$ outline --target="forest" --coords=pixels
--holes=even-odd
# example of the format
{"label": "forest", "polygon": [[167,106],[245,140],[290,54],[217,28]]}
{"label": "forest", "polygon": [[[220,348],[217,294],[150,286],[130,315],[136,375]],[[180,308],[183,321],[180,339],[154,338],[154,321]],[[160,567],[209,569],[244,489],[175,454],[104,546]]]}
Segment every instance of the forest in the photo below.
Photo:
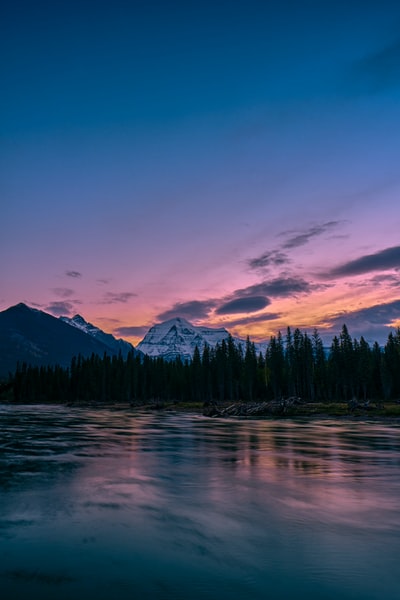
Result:
{"label": "forest", "polygon": [[334,337],[329,349],[325,348],[317,329],[312,335],[288,328],[285,337],[280,333],[271,337],[265,354],[258,354],[249,338],[244,345],[236,345],[231,336],[213,348],[205,346],[201,353],[196,346],[192,360],[184,362],[178,358],[172,361],[130,353],[125,361],[121,356],[93,355],[89,358],[73,357],[69,369],[58,366],[34,367],[25,364],[19,365],[9,384],[14,402],[53,402],[70,403],[93,402],[111,403],[198,402],[254,402],[295,396],[311,402],[324,402],[377,399],[392,400],[400,398],[400,328],[390,334],[383,349],[376,341],[371,348],[364,338],[352,339],[345,324],[339,336]]}

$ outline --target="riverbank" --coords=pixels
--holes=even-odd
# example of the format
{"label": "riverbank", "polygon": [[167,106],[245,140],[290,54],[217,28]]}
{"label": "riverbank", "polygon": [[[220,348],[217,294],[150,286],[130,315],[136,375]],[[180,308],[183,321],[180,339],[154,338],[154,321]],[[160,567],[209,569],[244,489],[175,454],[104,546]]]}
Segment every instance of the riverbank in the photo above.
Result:
{"label": "riverbank", "polygon": [[303,401],[299,398],[294,397],[292,398],[274,400],[267,402],[243,403],[237,403],[221,408],[215,406],[205,407],[204,412],[205,416],[230,417],[230,416],[251,417],[268,417],[303,416],[307,417],[316,416],[342,417],[343,416],[400,416],[400,405],[396,404],[385,405],[381,402],[365,402],[361,403],[354,400],[348,403],[339,402],[327,403],[308,402]]}
{"label": "riverbank", "polygon": [[[101,409],[108,408],[114,410],[175,412],[180,413],[185,413],[219,419],[230,418],[252,418],[281,419],[290,418],[315,419],[333,418],[361,420],[389,420],[400,421],[400,401],[394,402],[369,401],[365,402],[352,401],[348,402],[309,402],[296,398],[289,398],[269,401],[243,402],[204,403],[200,402],[163,402],[157,401],[148,403],[138,402],[115,403],[109,402],[76,402],[65,405],[74,408],[84,408]],[[0,403],[9,405],[15,404],[10,397],[6,398],[4,394],[0,399]],[[63,404],[54,400],[54,403],[43,403],[43,405],[51,404],[58,405]],[[17,403],[21,406],[25,403]]]}
{"label": "riverbank", "polygon": [[135,408],[151,411],[169,411],[191,413],[205,416],[211,418],[255,418],[278,419],[293,418],[316,419],[332,418],[362,420],[389,420],[400,421],[400,402],[392,402],[384,403],[379,401],[359,402],[354,401],[348,402],[308,402],[297,399],[283,399],[266,402],[208,403],[193,403],[185,402],[157,403],[142,405],[131,405]]}

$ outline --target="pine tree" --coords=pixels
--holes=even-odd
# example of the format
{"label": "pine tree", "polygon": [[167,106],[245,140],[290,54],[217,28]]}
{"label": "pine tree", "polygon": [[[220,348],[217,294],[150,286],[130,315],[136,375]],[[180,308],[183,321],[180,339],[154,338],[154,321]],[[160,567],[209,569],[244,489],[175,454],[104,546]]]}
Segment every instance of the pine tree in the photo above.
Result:
{"label": "pine tree", "polygon": [[314,367],[313,372],[313,382],[315,393],[315,399],[325,401],[327,398],[327,362],[322,340],[316,328],[315,327],[312,338],[313,360]]}
{"label": "pine tree", "polygon": [[344,399],[347,400],[355,396],[354,381],[355,366],[353,342],[346,325],[344,323],[339,337],[340,347],[340,363],[341,371],[340,376]]}
{"label": "pine tree", "polygon": [[366,401],[371,386],[372,372],[372,356],[370,347],[362,335],[358,344],[356,340],[354,340],[354,349],[356,365],[356,371],[357,385],[359,386],[364,402]]}
{"label": "pine tree", "polygon": [[282,397],[284,394],[284,377],[285,361],[282,338],[279,332],[277,337],[271,336],[266,353],[266,367],[270,389],[274,398]]}

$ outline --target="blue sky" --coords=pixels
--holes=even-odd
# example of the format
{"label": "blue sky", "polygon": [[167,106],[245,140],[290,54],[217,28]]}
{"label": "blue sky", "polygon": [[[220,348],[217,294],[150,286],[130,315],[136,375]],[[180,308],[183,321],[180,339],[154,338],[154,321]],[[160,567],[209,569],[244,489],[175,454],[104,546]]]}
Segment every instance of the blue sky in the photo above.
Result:
{"label": "blue sky", "polygon": [[0,28],[2,94],[0,100],[0,190],[2,201],[0,310],[21,300],[57,315],[79,313],[103,328],[137,341],[150,324],[178,313],[197,323],[224,325],[235,333],[262,339],[287,326],[316,327],[330,335],[346,322],[354,335],[384,339],[390,328],[400,324],[399,158],[400,152],[400,6],[393,2],[321,2],[90,2],[10,2],[4,5]]}

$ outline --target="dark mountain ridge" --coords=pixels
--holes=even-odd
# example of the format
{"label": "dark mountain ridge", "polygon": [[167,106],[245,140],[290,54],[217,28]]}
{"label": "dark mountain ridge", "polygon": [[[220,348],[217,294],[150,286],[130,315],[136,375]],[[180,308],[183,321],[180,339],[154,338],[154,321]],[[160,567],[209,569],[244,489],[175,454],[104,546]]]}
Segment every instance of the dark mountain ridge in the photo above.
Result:
{"label": "dark mountain ridge", "polygon": [[69,324],[40,310],[31,308],[21,303],[0,312],[0,377],[6,377],[15,371],[18,362],[21,364],[25,362],[34,366],[42,366],[58,364],[65,367],[69,365],[73,356],[89,356],[93,353],[101,356],[105,353],[110,354],[116,354],[104,342]]}
{"label": "dark mountain ridge", "polygon": [[108,347],[111,354],[117,354],[121,353],[124,358],[126,358],[129,352],[137,352],[131,343],[121,339],[116,339],[111,333],[106,333],[99,328],[85,320],[81,315],[78,314],[71,318],[64,316],[59,317],[60,320],[90,336],[103,343]]}

